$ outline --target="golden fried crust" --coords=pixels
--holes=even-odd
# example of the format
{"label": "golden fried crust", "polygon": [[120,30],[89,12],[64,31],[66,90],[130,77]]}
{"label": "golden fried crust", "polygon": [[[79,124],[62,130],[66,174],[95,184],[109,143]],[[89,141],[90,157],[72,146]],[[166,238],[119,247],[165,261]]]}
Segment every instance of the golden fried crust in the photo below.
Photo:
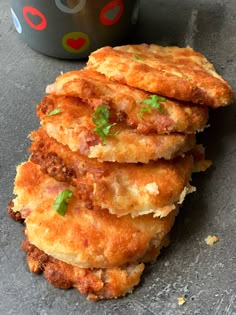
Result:
{"label": "golden fried crust", "polygon": [[[110,129],[111,136],[106,136],[106,144],[104,144],[100,136],[94,132],[95,125],[92,120],[93,111],[92,108],[78,98],[50,95],[44,98],[37,108],[37,113],[44,128],[51,137],[55,138],[58,142],[68,146],[74,152],[78,151],[82,154],[92,158],[96,158],[101,161],[107,161],[125,163],[136,163],[138,162],[147,163],[151,160],[156,160],[162,158],[171,159],[188,151],[195,146],[195,136],[192,134],[181,134],[159,135],[155,133],[145,134],[137,133],[135,129],[132,129],[123,123],[111,119],[111,123],[118,123]],[[62,111],[56,115],[50,116],[46,115],[56,108]]]}
{"label": "golden fried crust", "polygon": [[76,195],[85,202],[86,206],[90,208],[98,207],[107,208],[110,212],[120,216],[128,214],[135,216],[146,213],[152,212],[157,216],[166,216],[173,208],[173,204],[179,201],[181,193],[188,184],[190,178],[193,165],[192,158],[188,156],[169,161],[160,160],[146,164],[138,164],[116,163],[107,162],[101,163],[94,159],[90,159],[81,155],[77,152],[73,152],[66,146],[61,145],[52,138],[50,138],[44,130],[42,129],[31,134],[32,144],[30,149],[31,155],[31,161],[40,165],[42,171],[59,180],[68,182],[77,188]]}
{"label": "golden fried crust", "polygon": [[55,82],[47,87],[47,93],[59,95],[79,97],[87,102],[91,106],[95,109],[98,105],[107,104],[113,113],[113,115],[118,115],[119,119],[125,121],[128,126],[135,127],[139,133],[149,133],[154,131],[160,134],[174,132],[194,133],[205,128],[208,118],[208,108],[196,106],[187,103],[168,99],[160,103],[163,111],[161,112],[155,108],[149,113],[144,113],[140,119],[140,112],[143,106],[142,102],[150,97],[149,93],[110,80],[103,75],[90,69],[84,69],[79,71],[72,71],[64,74],[58,77]]}
{"label": "golden fried crust", "polygon": [[210,160],[205,159],[205,149],[202,144],[197,144],[193,150],[191,150],[191,155],[192,155],[194,160],[193,173],[201,172],[205,172],[206,170],[212,166],[213,162]]}
{"label": "golden fried crust", "polygon": [[149,45],[144,44],[140,45],[130,45],[112,48],[113,47],[104,47],[92,53],[89,58],[88,67],[104,74],[109,78],[118,82],[168,97],[214,107],[224,106],[230,104],[233,98],[233,93],[231,88],[227,82],[217,74],[213,66],[206,58],[189,47],[185,48],[173,47],[163,47],[155,45]]}
{"label": "golden fried crust", "polygon": [[58,288],[65,289],[72,287],[76,288],[81,293],[87,295],[88,300],[95,301],[105,299],[109,299],[121,297],[132,292],[134,286],[138,284],[144,268],[144,264],[134,264],[123,267],[116,267],[108,269],[86,269],[73,266],[56,259],[46,254],[33,245],[26,239],[22,244],[22,248],[27,254],[27,261],[29,268],[32,273],[38,273],[42,272],[49,283]]}
{"label": "golden fried crust", "polygon": [[18,212],[14,212],[13,209],[14,204],[12,200],[8,203],[7,213],[8,212],[9,217],[13,220],[22,224],[24,224],[24,219],[22,217],[21,213],[17,211]]}
{"label": "golden fried crust", "polygon": [[[19,195],[14,201],[14,206],[13,210],[21,212],[21,207],[29,209],[28,214],[25,220],[26,228],[26,234],[30,242],[45,252],[45,253],[72,265],[84,268],[109,268],[122,266],[128,263],[134,263],[147,260],[148,259],[153,261],[159,253],[159,250],[163,243],[174,222],[175,218],[176,212],[172,211],[169,215],[161,219],[155,218],[151,215],[140,216],[134,219],[130,216],[125,216],[118,218],[107,211],[102,209],[98,211],[89,210],[83,207],[79,201],[74,197],[69,200],[69,205],[65,216],[60,215],[53,209],[53,203],[60,193],[65,189],[69,189],[74,193],[74,188],[64,183],[60,183],[41,172],[39,166],[27,161],[18,168],[18,179],[20,176],[23,187],[18,187],[19,180],[15,182],[15,193]],[[35,179],[37,176],[37,189],[31,187],[36,185],[30,180],[28,180],[29,173],[34,174]],[[25,204],[22,204],[22,193],[24,200]]]}

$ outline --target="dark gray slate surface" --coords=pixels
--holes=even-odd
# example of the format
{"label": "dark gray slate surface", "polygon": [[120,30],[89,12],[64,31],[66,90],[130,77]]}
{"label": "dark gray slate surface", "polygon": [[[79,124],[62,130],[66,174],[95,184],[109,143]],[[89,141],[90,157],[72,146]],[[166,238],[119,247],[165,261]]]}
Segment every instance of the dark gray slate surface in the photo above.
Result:
{"label": "dark gray slate surface", "polygon": [[[7,204],[11,198],[16,165],[28,158],[27,150],[29,143],[27,136],[31,130],[38,128],[38,121],[35,115],[35,105],[44,94],[45,86],[53,81],[60,72],[82,67],[85,63],[56,60],[39,54],[33,51],[20,41],[11,23],[8,0],[1,0],[0,23],[0,162],[0,314],[38,315],[87,314],[131,314],[200,315],[211,314],[215,315],[236,314],[236,252],[235,248],[236,232],[236,128],[236,105],[211,112],[211,127],[199,138],[207,146],[207,155],[214,160],[214,166],[205,174],[195,175],[192,180],[199,190],[188,197],[178,218],[172,234],[173,244],[165,250],[156,264],[147,266],[142,282],[132,295],[115,301],[106,301],[95,303],[89,302],[75,290],[64,291],[54,288],[46,282],[42,276],[36,276],[29,273],[20,244],[23,238],[22,227],[8,218],[6,214]],[[167,44],[190,45],[206,55],[215,65],[218,71],[228,80],[235,90],[236,86],[236,0],[198,0],[142,0],[141,5],[141,16],[139,26],[132,40],[138,43],[142,42]],[[220,242],[209,248],[204,241],[207,236],[214,233],[220,236]],[[178,296],[186,296],[186,304],[178,307],[177,300]]]}

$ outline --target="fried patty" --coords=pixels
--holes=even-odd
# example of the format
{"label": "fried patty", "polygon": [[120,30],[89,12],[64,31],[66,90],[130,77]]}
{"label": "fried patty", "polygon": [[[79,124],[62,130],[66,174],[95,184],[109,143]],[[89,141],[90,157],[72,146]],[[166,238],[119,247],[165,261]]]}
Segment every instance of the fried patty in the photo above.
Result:
{"label": "fried patty", "polygon": [[143,107],[146,105],[142,102],[150,98],[150,94],[144,91],[130,87],[108,79],[102,74],[90,69],[84,69],[77,71],[73,71],[63,74],[56,78],[55,82],[47,87],[46,91],[51,94],[78,97],[86,101],[93,109],[102,104],[106,104],[112,112],[112,116],[116,115],[120,121],[124,121],[129,127],[135,127],[138,133],[145,133],[156,132],[159,134],[164,134],[172,132],[195,133],[196,131],[204,129],[208,120],[208,109],[205,107],[196,106],[187,103],[169,99],[160,102],[162,111],[153,108],[150,112],[146,112],[140,116]]}
{"label": "fried patty", "polygon": [[42,272],[49,283],[58,288],[65,289],[72,287],[76,288],[81,293],[87,295],[88,299],[93,301],[116,298],[120,297],[132,292],[134,286],[138,284],[144,268],[144,264],[133,264],[122,267],[116,267],[108,269],[88,269],[76,267],[49,256],[32,244],[26,239],[22,244],[22,249],[27,253],[27,261],[29,268],[32,273],[40,273]]}
{"label": "fried patty", "polygon": [[160,249],[165,241],[166,237],[174,223],[176,211],[172,211],[169,215],[163,218],[154,218],[151,214],[133,218],[129,215],[118,218],[104,209],[94,210],[89,210],[83,207],[78,199],[74,195],[68,202],[68,207],[65,216],[58,214],[53,207],[54,202],[61,192],[68,189],[74,192],[74,188],[68,184],[59,182],[45,174],[41,172],[39,166],[30,162],[27,162],[18,167],[17,176],[15,182],[14,192],[17,196],[14,200],[13,211],[20,212],[25,219],[26,229],[26,235],[31,243],[47,254],[74,266],[85,268],[110,268],[123,266],[127,264],[154,261],[159,254]]}
{"label": "fried patty", "polygon": [[110,213],[120,216],[128,214],[135,216],[151,212],[156,216],[165,216],[175,207],[175,203],[179,202],[180,198],[188,185],[193,166],[193,160],[191,156],[180,157],[170,161],[159,160],[148,164],[135,164],[104,162],[104,163],[99,162],[95,159],[90,159],[76,152],[72,152],[68,147],[60,144],[52,138],[50,138],[44,130],[42,129],[31,133],[32,144],[30,149],[31,155],[31,161],[40,165],[42,171],[53,177],[57,180],[67,182],[76,187],[76,194],[78,198],[82,199],[87,207],[91,209],[98,207],[109,209]]}
{"label": "fried patty", "polygon": [[[68,146],[74,152],[79,151],[81,155],[85,155],[91,158],[96,158],[101,161],[107,161],[125,163],[136,163],[138,162],[147,163],[151,160],[156,160],[162,158],[167,159],[171,159],[188,151],[194,147],[195,143],[195,136],[192,134],[181,134],[159,135],[155,133],[145,134],[137,133],[135,129],[131,129],[126,125],[111,117],[111,124],[117,123],[109,131],[110,135],[103,138],[98,133],[94,131],[95,125],[92,119],[94,113],[92,108],[78,98],[52,95],[47,95],[37,107],[37,113],[42,125],[47,132],[49,136],[54,138],[60,143]],[[59,113],[49,116],[53,110],[59,110]]]}
{"label": "fried patty", "polygon": [[130,45],[112,48],[113,47],[103,47],[92,53],[89,58],[88,67],[97,71],[118,82],[153,93],[181,100],[214,107],[224,106],[230,104],[233,98],[233,91],[229,85],[216,71],[211,63],[202,55],[196,52],[190,47],[183,48],[175,47],[163,47],[155,45],[140,44],[142,45]]}

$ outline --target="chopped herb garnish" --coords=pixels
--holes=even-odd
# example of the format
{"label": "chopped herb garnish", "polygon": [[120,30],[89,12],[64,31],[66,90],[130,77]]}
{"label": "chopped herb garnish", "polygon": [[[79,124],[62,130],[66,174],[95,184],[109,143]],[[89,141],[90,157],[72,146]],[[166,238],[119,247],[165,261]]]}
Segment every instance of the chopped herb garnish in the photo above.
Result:
{"label": "chopped herb garnish", "polygon": [[68,206],[67,198],[68,199],[73,197],[73,192],[71,190],[67,189],[63,191],[62,191],[56,199],[53,205],[54,208],[60,215],[64,216],[67,210]]}
{"label": "chopped herb garnish", "polygon": [[144,58],[140,56],[136,55],[134,55],[135,59],[140,60],[144,60]]}
{"label": "chopped herb garnish", "polygon": [[187,78],[188,81],[192,81],[193,79],[190,77]]}
{"label": "chopped herb garnish", "polygon": [[145,104],[149,106],[150,107],[143,106],[140,111],[139,116],[142,120],[143,116],[144,111],[145,112],[149,112],[150,113],[153,108],[156,109],[157,109],[162,113],[164,112],[162,106],[161,108],[160,102],[165,102],[166,100],[166,98],[158,96],[159,95],[150,95],[149,97],[141,102],[141,104]]}
{"label": "chopped herb garnish", "polygon": [[116,125],[116,123],[112,123],[112,125],[109,121],[110,116],[110,112],[108,108],[104,105],[100,105],[94,112],[92,116],[92,120],[95,125],[96,125],[96,128],[94,128],[94,132],[95,132],[102,138],[104,145],[106,142],[105,137],[108,136],[112,136],[118,134],[116,133],[111,134],[110,131],[111,127],[115,125]]}
{"label": "chopped herb garnish", "polygon": [[51,111],[51,112],[46,115],[48,117],[56,115],[62,112],[62,109],[60,108],[58,108]]}

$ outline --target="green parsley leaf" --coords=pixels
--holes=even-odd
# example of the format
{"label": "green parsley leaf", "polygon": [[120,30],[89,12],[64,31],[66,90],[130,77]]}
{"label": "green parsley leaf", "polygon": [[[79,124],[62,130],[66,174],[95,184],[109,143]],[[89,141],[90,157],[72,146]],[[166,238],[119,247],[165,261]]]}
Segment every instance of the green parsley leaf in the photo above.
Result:
{"label": "green parsley leaf", "polygon": [[140,56],[136,55],[134,55],[135,59],[140,60],[144,60],[144,58]]}
{"label": "green parsley leaf", "polygon": [[92,116],[92,119],[95,125],[97,126],[101,126],[107,124],[109,120],[110,114],[110,113],[108,109],[105,105],[101,105],[97,107],[97,108],[94,112]]}
{"label": "green parsley leaf", "polygon": [[161,106],[160,102],[165,102],[166,100],[166,98],[156,95],[150,95],[149,97],[141,102],[141,104],[149,105],[151,107],[142,107],[140,113],[139,112],[139,116],[142,120],[143,116],[143,113],[146,112],[151,112],[151,110],[152,108],[157,109],[162,113],[164,113],[164,111],[162,107]]}
{"label": "green parsley leaf", "polygon": [[53,205],[54,208],[60,215],[64,216],[67,210],[68,206],[67,198],[68,199],[73,197],[73,192],[71,190],[67,189],[63,191],[62,191],[56,199]]}
{"label": "green parsley leaf", "polygon": [[112,136],[117,134],[117,132],[112,134],[110,132],[111,127],[116,125],[116,123],[109,123],[110,113],[108,108],[104,105],[100,105],[94,112],[92,116],[92,120],[93,122],[96,126],[96,128],[94,128],[94,132],[96,132],[102,139],[104,145],[106,142],[105,137],[108,136]]}
{"label": "green parsley leaf", "polygon": [[60,108],[58,108],[51,111],[51,112],[46,115],[48,117],[56,115],[62,112],[62,109]]}
{"label": "green parsley leaf", "polygon": [[191,77],[187,77],[188,82],[189,81],[192,81],[193,79]]}

